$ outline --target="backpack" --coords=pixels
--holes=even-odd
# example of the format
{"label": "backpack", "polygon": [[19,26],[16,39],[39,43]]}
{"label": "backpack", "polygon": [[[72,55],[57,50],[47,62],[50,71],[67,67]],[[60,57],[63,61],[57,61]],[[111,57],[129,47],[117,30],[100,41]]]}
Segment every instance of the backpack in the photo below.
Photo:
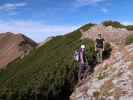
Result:
{"label": "backpack", "polygon": [[75,61],[79,61],[79,53],[80,52],[76,51],[74,53],[74,59]]}

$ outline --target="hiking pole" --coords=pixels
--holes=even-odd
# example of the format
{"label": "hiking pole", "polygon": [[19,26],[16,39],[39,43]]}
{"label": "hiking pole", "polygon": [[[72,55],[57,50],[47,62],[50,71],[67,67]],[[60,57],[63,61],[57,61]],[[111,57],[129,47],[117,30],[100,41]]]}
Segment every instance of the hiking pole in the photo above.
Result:
{"label": "hiking pole", "polygon": [[89,68],[88,65],[88,60],[86,56],[85,57],[85,66],[84,64],[85,68],[85,71],[83,77],[86,78],[88,73]]}

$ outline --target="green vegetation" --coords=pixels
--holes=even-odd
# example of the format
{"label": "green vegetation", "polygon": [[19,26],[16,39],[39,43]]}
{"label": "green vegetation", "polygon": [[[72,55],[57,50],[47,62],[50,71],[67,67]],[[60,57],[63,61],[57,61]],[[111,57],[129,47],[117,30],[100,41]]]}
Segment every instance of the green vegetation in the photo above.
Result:
{"label": "green vegetation", "polygon": [[[27,56],[22,60],[17,59],[16,61],[8,65],[6,70],[1,70],[0,73],[0,100],[68,100],[69,95],[70,95],[73,90],[74,87],[77,82],[78,63],[73,60],[73,52],[79,48],[81,44],[86,43],[89,61],[90,63],[93,58],[94,52],[94,45],[93,41],[85,39],[86,40],[81,40],[81,34],[79,30],[77,30],[73,32],[64,36],[58,36],[54,38],[43,46],[39,48],[34,50]],[[87,27],[89,26],[85,26],[83,27]]]}
{"label": "green vegetation", "polygon": [[103,78],[107,77],[106,72],[102,72],[97,75],[97,79],[100,80],[105,79]]}
{"label": "green vegetation", "polygon": [[127,45],[133,43],[133,35],[129,35],[126,40],[126,43]]}
{"label": "green vegetation", "polygon": [[133,29],[133,25],[130,25],[126,26],[127,29],[132,31]]}
{"label": "green vegetation", "polygon": [[87,24],[81,27],[82,30],[85,31],[86,31],[91,27],[97,24],[90,23],[88,24]]}
{"label": "green vegetation", "polygon": [[124,28],[125,26],[120,23],[121,22],[113,21],[104,21],[102,24],[105,26],[111,26],[117,28]]}
{"label": "green vegetation", "polygon": [[115,21],[104,21],[102,24],[105,26],[111,26],[115,28],[126,28],[128,30],[133,30],[133,25],[124,25],[119,22]]}
{"label": "green vegetation", "polygon": [[112,48],[110,43],[106,42],[104,46],[103,59],[105,59],[109,58],[111,54]]}

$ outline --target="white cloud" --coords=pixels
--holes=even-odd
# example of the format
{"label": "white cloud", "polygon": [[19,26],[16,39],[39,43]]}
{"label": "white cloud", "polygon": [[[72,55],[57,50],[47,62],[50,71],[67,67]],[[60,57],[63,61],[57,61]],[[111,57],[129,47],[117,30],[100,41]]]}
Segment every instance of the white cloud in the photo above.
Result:
{"label": "white cloud", "polygon": [[123,21],[122,24],[127,25],[133,25],[133,21]]}
{"label": "white cloud", "polygon": [[78,0],[76,1],[88,3],[89,4],[101,2],[106,0]]}
{"label": "white cloud", "polygon": [[109,10],[107,8],[103,8],[100,10],[104,13],[107,13]]}
{"label": "white cloud", "polygon": [[0,5],[0,11],[13,11],[21,7],[23,7],[27,5],[27,3],[26,2],[22,2],[20,3],[6,3],[2,5]]}
{"label": "white cloud", "polygon": [[76,6],[79,7],[90,5],[92,5],[97,4],[108,0],[76,0]]}
{"label": "white cloud", "polygon": [[50,36],[61,35],[72,31],[78,28],[78,26],[74,26],[72,25],[68,26],[54,25],[50,25],[43,23],[39,22],[27,21],[7,21],[9,22],[4,21],[0,21],[0,32],[9,32],[18,33],[22,33],[26,35],[27,35],[33,39],[37,41],[41,41]]}

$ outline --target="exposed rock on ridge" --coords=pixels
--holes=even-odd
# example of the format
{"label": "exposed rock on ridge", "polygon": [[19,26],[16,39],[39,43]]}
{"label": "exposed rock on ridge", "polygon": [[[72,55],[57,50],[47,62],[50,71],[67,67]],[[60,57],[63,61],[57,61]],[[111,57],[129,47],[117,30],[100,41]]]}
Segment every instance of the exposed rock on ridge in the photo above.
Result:
{"label": "exposed rock on ridge", "polygon": [[93,74],[91,78],[87,80],[87,79],[83,82],[81,86],[75,88],[75,90],[72,95],[71,94],[70,100],[133,100],[133,44],[132,44],[123,48],[117,47],[119,46],[113,45],[113,47],[112,54],[110,58],[106,60],[101,64],[96,66]]}
{"label": "exposed rock on ridge", "polygon": [[107,26],[100,25],[96,25],[92,27],[88,30],[86,31],[85,32],[81,30],[82,36],[83,34],[82,38],[89,38],[95,40],[95,38],[96,38],[98,33],[102,33],[103,36],[107,42],[114,42],[118,44],[123,44],[124,43],[126,39],[129,34],[133,34],[133,31],[128,31],[127,29],[123,28],[115,28],[111,26],[105,27]]}

